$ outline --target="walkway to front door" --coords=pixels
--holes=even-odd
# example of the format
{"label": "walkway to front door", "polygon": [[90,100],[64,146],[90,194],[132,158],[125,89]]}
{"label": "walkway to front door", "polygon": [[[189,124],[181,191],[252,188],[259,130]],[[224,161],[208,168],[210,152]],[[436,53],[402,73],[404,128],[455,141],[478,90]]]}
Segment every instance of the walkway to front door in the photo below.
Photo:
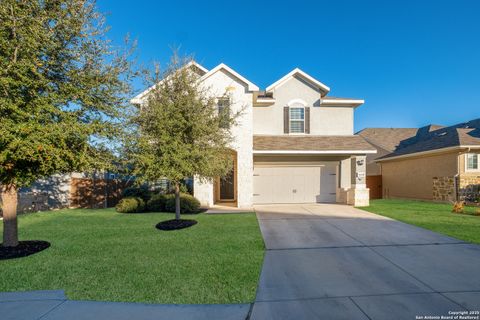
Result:
{"label": "walkway to front door", "polygon": [[469,310],[480,310],[480,278],[478,270],[480,263],[480,246],[466,243],[423,229],[347,206],[322,204],[305,205],[277,205],[259,206],[255,207],[267,250],[251,319],[415,319],[415,315],[448,316],[450,311]]}

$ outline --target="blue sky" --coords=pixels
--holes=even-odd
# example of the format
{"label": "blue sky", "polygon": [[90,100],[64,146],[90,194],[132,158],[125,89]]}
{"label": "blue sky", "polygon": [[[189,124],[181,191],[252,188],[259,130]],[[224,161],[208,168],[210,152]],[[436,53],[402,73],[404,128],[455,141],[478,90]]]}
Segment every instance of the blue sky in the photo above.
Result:
{"label": "blue sky", "polygon": [[153,1],[98,0],[97,5],[106,14],[111,30],[109,36],[119,45],[127,32],[138,41],[138,61],[149,67],[154,61],[167,62],[171,46],[181,46],[181,52],[192,54],[207,68],[212,68],[222,61],[263,89],[297,66],[330,87],[332,96],[362,98],[366,100],[365,104],[357,109],[355,119],[355,130],[367,127],[417,127],[431,123],[448,125],[480,117],[480,2],[475,0],[447,1],[435,0],[375,1],[222,1]]}

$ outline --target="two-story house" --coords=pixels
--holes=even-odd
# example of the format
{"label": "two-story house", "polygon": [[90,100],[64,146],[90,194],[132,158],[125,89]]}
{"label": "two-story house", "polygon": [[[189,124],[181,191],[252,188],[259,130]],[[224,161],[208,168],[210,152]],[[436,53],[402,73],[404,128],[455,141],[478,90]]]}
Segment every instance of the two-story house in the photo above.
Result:
{"label": "two-story house", "polygon": [[[365,102],[359,99],[328,97],[330,88],[299,69],[295,69],[262,91],[253,83],[226,65],[221,64],[210,70],[193,61],[190,65],[199,75],[199,79],[218,99],[218,108],[224,108],[227,103],[232,112],[243,110],[236,126],[231,129],[235,139],[231,146],[234,163],[232,171],[227,177],[206,183],[194,178],[194,194],[205,207],[218,204],[235,206],[241,208],[248,208],[255,204],[336,202],[360,206],[369,205],[369,193],[365,183],[366,175],[366,155],[377,151],[361,137],[354,134],[354,110]],[[133,103],[141,104],[149,90],[132,99]]]}

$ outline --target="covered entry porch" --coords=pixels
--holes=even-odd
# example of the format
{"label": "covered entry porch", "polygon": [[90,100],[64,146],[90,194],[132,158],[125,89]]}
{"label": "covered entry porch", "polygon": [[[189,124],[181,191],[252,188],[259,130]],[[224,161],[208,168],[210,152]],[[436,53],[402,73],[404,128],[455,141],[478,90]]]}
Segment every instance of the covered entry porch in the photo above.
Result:
{"label": "covered entry porch", "polygon": [[280,135],[276,136],[258,135],[253,138],[253,162],[254,169],[253,190],[253,204],[286,203],[340,203],[358,206],[369,206],[369,192],[366,186],[366,155],[370,153],[376,153],[376,150],[361,137],[356,135],[346,136]]}

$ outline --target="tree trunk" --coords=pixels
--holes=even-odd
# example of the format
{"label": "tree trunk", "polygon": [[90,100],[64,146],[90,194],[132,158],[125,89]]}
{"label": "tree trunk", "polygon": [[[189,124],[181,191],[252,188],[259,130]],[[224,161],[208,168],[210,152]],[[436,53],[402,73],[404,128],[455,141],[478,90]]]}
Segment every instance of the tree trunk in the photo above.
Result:
{"label": "tree trunk", "polygon": [[18,245],[18,237],[17,214],[17,186],[13,184],[9,184],[11,185],[2,186],[2,192],[1,196],[2,200],[3,220],[3,246],[8,247],[14,247]]}
{"label": "tree trunk", "polygon": [[178,221],[180,218],[180,187],[178,182],[176,182],[175,185],[175,217]]}

